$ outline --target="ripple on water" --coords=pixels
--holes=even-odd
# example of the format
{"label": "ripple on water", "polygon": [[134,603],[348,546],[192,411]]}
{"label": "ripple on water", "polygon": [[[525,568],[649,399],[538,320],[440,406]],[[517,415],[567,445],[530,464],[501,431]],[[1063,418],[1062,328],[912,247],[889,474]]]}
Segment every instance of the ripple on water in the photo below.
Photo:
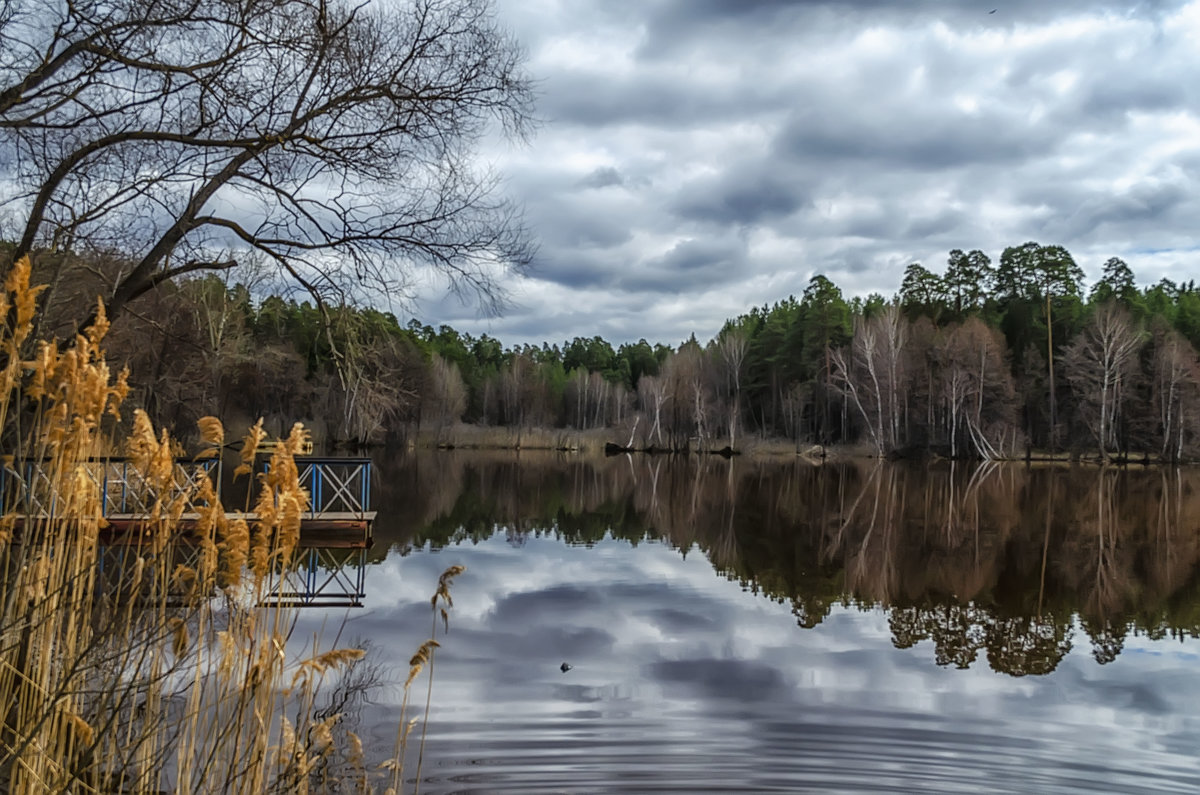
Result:
{"label": "ripple on water", "polygon": [[1198,769],[1179,763],[1179,758],[1099,746],[1082,757],[1077,737],[1056,738],[1054,730],[1034,737],[1021,725],[1000,723],[935,725],[899,714],[858,713],[830,710],[809,710],[793,718],[754,722],[728,719],[703,721],[684,714],[664,715],[658,720],[616,720],[583,716],[500,724],[492,722],[446,722],[431,728],[429,749],[436,749],[423,768],[423,793],[687,792],[905,791],[936,792],[1195,792]]}

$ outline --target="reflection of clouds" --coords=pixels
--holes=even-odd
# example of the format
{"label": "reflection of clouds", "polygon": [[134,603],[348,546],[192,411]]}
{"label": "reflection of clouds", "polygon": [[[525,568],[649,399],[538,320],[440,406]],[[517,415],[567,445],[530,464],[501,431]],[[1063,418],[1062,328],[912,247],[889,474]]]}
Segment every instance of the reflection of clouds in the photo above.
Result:
{"label": "reflection of clouds", "polygon": [[719,626],[714,617],[693,612],[674,608],[654,608],[634,614],[647,620],[658,627],[667,637],[688,632],[713,631]]}
{"label": "reflection of clouds", "polygon": [[[390,558],[367,572],[367,611],[352,614],[346,637],[366,635],[400,668],[431,629],[429,599],[441,570],[457,562],[468,568],[454,583],[450,632],[437,654],[429,754],[436,758],[433,790],[462,788],[448,778],[468,769],[478,769],[480,790],[538,791],[529,780],[555,782],[552,772],[565,766],[580,776],[558,789],[587,789],[621,766],[654,779],[669,768],[682,790],[720,779],[718,768],[749,790],[795,785],[857,788],[891,782],[898,789],[993,787],[1024,791],[1097,786],[1152,788],[1159,772],[1200,785],[1194,754],[1200,742],[1200,720],[1184,710],[1200,702],[1200,680],[1194,675],[1198,641],[1160,643],[1133,636],[1116,662],[1099,667],[1084,643],[1072,648],[1052,675],[1015,678],[991,671],[981,659],[965,671],[932,664],[929,639],[905,650],[893,647],[885,613],[835,605],[828,620],[811,630],[798,627],[788,605],[763,598],[720,576],[697,549],[686,555],[656,542],[603,541],[590,548],[569,546],[552,537],[530,537],[522,548],[512,548],[500,534],[488,541]],[[379,751],[394,739],[400,692],[388,692],[369,710],[364,734]],[[337,616],[316,611],[303,613],[298,638]],[[576,667],[565,674],[558,669],[564,659]]]}
{"label": "reflection of clouds", "polygon": [[710,700],[732,699],[741,702],[787,699],[789,691],[782,673],[776,668],[751,661],[735,659],[690,659],[651,663],[645,669],[648,676],[666,685],[666,695],[673,696],[678,689],[684,696],[697,696]]}

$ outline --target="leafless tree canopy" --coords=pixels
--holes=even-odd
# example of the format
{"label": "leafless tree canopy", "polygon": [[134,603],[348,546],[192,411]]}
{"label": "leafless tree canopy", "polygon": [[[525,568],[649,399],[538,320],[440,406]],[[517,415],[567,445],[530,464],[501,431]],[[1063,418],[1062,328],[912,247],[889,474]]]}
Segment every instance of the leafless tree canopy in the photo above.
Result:
{"label": "leafless tree canopy", "polygon": [[17,255],[39,249],[117,253],[123,265],[107,275],[106,298],[110,312],[164,281],[192,271],[229,268],[241,253],[255,250],[316,295],[340,295],[359,286],[396,293],[417,265],[434,266],[456,286],[491,302],[499,298],[497,276],[528,264],[530,248],[518,215],[496,192],[495,177],[472,166],[475,148],[495,122],[510,136],[523,136],[531,127],[531,85],[522,69],[522,51],[496,23],[489,0],[403,0],[355,3],[331,0],[0,0],[0,178],[9,184],[1,195]]}
{"label": "leafless tree canopy", "polygon": [[1109,448],[1117,444],[1115,429],[1120,419],[1130,381],[1136,378],[1137,357],[1143,345],[1142,333],[1127,311],[1113,301],[1100,306],[1083,330],[1066,350],[1064,364],[1068,379],[1078,391],[1081,414],[1097,439],[1101,457],[1107,457]]}

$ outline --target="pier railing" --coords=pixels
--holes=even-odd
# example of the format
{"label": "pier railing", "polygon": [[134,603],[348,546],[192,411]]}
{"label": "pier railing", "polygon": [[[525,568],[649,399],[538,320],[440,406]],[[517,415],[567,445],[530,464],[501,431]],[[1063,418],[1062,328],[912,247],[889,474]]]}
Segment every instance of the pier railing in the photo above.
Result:
{"label": "pier railing", "polygon": [[[301,518],[300,542],[293,560],[281,563],[274,571],[263,606],[361,606],[364,597],[366,553],[372,542],[371,531],[375,515],[370,509],[371,460],[365,458],[305,457],[296,459],[300,483],[310,494],[310,508]],[[101,573],[116,574],[138,557],[139,529],[148,521],[158,495],[137,466],[126,457],[112,457],[83,463],[85,475],[97,486],[108,531],[102,535],[99,552]],[[53,521],[62,500],[48,472],[49,460],[26,460],[0,465],[0,514],[14,513],[29,519]],[[179,525],[184,530],[195,525],[200,504],[195,501],[201,478],[210,477],[219,494],[221,469],[219,458],[194,459],[177,457],[169,493],[160,496],[177,507],[184,500]],[[191,566],[200,549],[184,532],[170,552],[178,562]],[[230,515],[255,521],[254,514],[235,513]],[[268,461],[260,460],[260,466],[265,470]]]}
{"label": "pier railing", "polygon": [[[297,459],[300,485],[310,493],[310,507],[304,518],[315,519],[352,516],[361,520],[370,512],[371,459],[366,458],[306,457]],[[102,510],[105,517],[149,514],[158,496],[134,462],[123,456],[85,462],[83,466],[87,475],[100,489]],[[31,516],[53,516],[60,497],[46,471],[49,461],[25,460],[11,463],[0,468],[0,509],[5,513],[12,511]],[[161,495],[167,504],[185,498],[184,513],[194,512],[200,506],[192,502],[201,478],[212,477],[219,495],[218,459],[176,458],[174,464],[174,476],[170,494]]]}
{"label": "pier railing", "polygon": [[[133,461],[124,456],[86,461],[81,465],[87,477],[99,487],[103,516],[107,518],[124,515],[148,515],[159,496]],[[0,468],[0,511],[34,517],[54,517],[61,498],[47,471],[50,462],[46,460],[15,461]],[[192,512],[197,508],[192,498],[202,477],[208,477],[219,469],[219,459],[215,458],[175,458],[174,475],[169,493],[160,496],[169,503],[182,499],[187,500],[183,511]]]}
{"label": "pier railing", "polygon": [[323,547],[308,547],[301,550],[292,565],[276,570],[266,592],[270,594],[260,605],[265,606],[298,607],[361,607],[365,596],[365,580],[367,553],[365,549],[346,550]]}
{"label": "pier railing", "polygon": [[310,496],[310,507],[307,517],[314,519],[350,514],[362,519],[370,510],[371,458],[311,457],[296,458],[301,488],[308,489]]}

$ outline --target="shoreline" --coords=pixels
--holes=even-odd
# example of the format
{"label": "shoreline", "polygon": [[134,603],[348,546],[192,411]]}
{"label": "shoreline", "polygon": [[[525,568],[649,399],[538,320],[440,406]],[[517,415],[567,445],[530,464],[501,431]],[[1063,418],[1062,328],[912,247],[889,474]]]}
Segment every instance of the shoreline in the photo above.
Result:
{"label": "shoreline", "polygon": [[1111,455],[1105,460],[1096,452],[1031,450],[1016,456],[989,459],[953,458],[923,449],[880,455],[864,445],[824,445],[750,436],[736,446],[731,446],[725,438],[701,449],[690,444],[677,448],[643,441],[628,445],[613,440],[619,435],[611,429],[576,430],[572,429],[516,429],[504,427],[459,425],[452,428],[424,429],[390,444],[363,445],[330,439],[328,445],[331,450],[368,450],[401,447],[408,450],[546,452],[581,455],[614,456],[624,454],[654,456],[693,456],[760,459],[797,458],[816,463],[846,460],[874,460],[898,462],[1004,463],[1043,467],[1082,466],[1101,468],[1108,466],[1146,468],[1196,465],[1194,460],[1171,461],[1156,454],[1141,452]]}

